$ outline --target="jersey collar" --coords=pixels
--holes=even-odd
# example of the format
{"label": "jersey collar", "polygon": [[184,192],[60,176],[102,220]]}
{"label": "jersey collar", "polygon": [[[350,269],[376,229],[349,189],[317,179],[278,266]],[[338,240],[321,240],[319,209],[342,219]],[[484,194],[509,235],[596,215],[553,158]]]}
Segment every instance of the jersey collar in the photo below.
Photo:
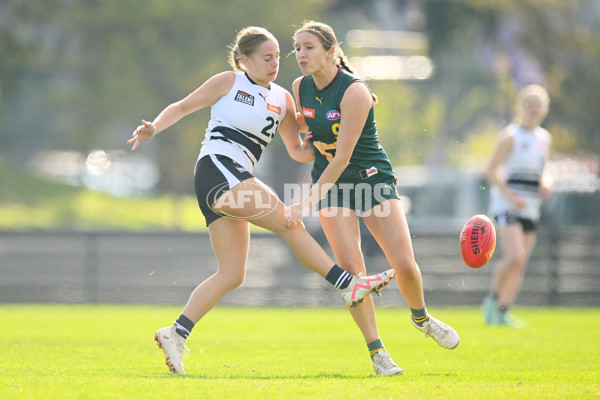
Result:
{"label": "jersey collar", "polygon": [[[261,85],[259,85],[253,81],[247,73],[245,70],[244,73],[246,77],[252,84],[260,86]],[[270,85],[265,89],[271,90],[271,85]]]}
{"label": "jersey collar", "polygon": [[342,69],[339,65],[338,67],[338,70],[334,78],[327,86],[322,89],[317,89],[314,83],[314,77],[313,80],[313,86],[315,86],[315,90],[319,91],[323,91],[327,90],[333,86],[335,84],[342,74]]}

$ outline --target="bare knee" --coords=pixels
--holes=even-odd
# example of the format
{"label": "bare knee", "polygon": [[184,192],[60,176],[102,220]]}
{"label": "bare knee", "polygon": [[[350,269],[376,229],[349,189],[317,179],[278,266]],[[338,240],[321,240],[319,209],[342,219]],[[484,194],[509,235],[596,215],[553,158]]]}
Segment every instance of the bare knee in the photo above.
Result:
{"label": "bare knee", "polygon": [[242,285],[245,279],[245,271],[224,271],[220,268],[214,276],[221,281],[223,285],[227,288],[228,291],[232,290]]}
{"label": "bare knee", "polygon": [[413,279],[420,274],[420,270],[414,258],[401,258],[396,260],[393,264],[393,268],[395,272],[398,279]]}
{"label": "bare knee", "polygon": [[509,255],[505,256],[505,265],[509,268],[514,270],[519,271],[523,270],[525,266],[527,257],[523,254],[516,254],[514,255]]}

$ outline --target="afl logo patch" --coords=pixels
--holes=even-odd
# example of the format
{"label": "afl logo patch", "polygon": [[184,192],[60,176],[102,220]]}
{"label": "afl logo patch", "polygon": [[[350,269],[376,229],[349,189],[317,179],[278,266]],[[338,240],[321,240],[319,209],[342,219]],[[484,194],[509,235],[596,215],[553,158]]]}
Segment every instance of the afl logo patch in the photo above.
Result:
{"label": "afl logo patch", "polygon": [[331,110],[326,113],[326,118],[331,121],[334,121],[340,119],[341,115],[339,111],[335,110]]}

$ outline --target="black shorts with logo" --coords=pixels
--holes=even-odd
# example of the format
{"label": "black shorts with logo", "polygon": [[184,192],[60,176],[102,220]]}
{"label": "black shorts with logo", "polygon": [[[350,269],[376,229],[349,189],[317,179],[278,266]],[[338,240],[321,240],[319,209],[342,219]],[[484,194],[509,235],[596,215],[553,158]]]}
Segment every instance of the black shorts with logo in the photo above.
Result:
{"label": "black shorts with logo", "polygon": [[239,164],[228,157],[221,155],[207,155],[198,160],[195,170],[194,186],[199,206],[205,218],[207,226],[214,221],[224,216],[214,211],[211,206],[220,196],[241,182],[248,179],[253,178],[252,174]]}
{"label": "black shorts with logo", "polygon": [[507,210],[504,215],[497,215],[494,217],[499,227],[507,226],[505,225],[510,224],[517,224],[515,223],[521,224],[524,232],[531,232],[537,230],[537,221],[516,216]]}

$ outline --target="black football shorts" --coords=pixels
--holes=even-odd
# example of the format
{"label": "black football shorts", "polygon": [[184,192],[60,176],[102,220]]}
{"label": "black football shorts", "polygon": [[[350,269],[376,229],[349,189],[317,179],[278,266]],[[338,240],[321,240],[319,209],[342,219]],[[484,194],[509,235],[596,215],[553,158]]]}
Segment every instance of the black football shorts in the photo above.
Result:
{"label": "black football shorts", "polygon": [[212,154],[203,157],[196,163],[194,185],[199,206],[205,218],[207,226],[214,221],[224,216],[214,211],[211,206],[223,194],[241,182],[248,179],[253,178],[252,174],[239,164],[227,157],[222,155],[213,155]]}

